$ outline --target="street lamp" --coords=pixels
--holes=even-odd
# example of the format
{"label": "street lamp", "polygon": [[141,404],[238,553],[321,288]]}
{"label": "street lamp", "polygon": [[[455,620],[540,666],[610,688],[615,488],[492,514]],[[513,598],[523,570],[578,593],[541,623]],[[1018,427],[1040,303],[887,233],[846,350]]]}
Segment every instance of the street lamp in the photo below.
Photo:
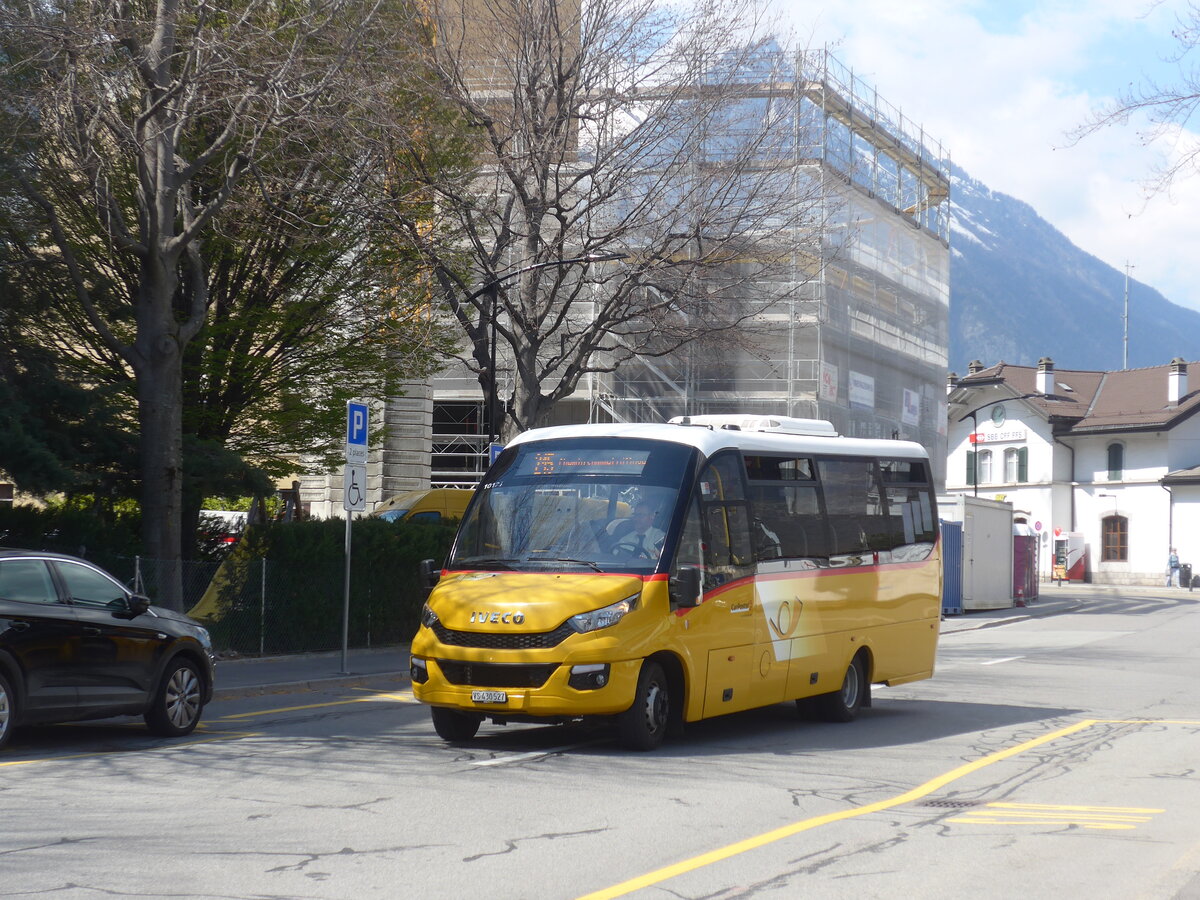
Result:
{"label": "street lamp", "polygon": [[621,253],[595,254],[566,259],[545,261],[524,266],[490,279],[481,287],[466,298],[465,303],[471,303],[485,294],[489,296],[488,307],[488,323],[489,327],[488,350],[490,373],[485,412],[488,423],[488,450],[498,436],[495,412],[498,400],[498,382],[496,370],[496,357],[497,349],[496,326],[499,285],[507,280],[538,269],[617,260],[626,258],[629,254]]}

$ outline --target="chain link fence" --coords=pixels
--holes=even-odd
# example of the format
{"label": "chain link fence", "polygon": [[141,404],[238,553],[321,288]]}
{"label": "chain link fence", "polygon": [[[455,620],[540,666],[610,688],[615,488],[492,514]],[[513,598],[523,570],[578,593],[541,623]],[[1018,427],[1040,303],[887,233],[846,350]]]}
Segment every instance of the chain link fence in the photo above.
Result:
{"label": "chain link fence", "polygon": [[[209,628],[217,653],[224,655],[268,655],[335,650],[341,648],[346,569],[346,524],[340,520],[307,520],[253,528],[234,545],[221,548],[222,557],[182,561],[183,610]],[[444,559],[455,533],[453,525],[396,523],[370,517],[354,521],[349,603],[348,642],[354,648],[403,644],[415,635],[426,591],[419,581],[421,559]],[[80,510],[42,510],[24,507],[0,512],[0,546],[60,552],[86,558],[153,601],[167,595],[161,588],[167,567],[146,556],[138,556],[137,523],[107,522]]]}

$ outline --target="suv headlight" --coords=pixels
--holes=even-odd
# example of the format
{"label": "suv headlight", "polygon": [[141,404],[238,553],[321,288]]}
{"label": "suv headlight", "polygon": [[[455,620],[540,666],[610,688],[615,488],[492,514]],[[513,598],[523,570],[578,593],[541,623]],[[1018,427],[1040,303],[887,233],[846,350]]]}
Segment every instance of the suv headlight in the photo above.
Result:
{"label": "suv headlight", "polygon": [[639,594],[634,594],[615,603],[600,609],[576,615],[568,619],[568,624],[578,633],[590,632],[616,624],[627,614],[636,608]]}
{"label": "suv headlight", "polygon": [[439,620],[437,615],[431,608],[427,601],[422,607],[421,616],[421,623],[424,627],[431,628],[438,624]]}

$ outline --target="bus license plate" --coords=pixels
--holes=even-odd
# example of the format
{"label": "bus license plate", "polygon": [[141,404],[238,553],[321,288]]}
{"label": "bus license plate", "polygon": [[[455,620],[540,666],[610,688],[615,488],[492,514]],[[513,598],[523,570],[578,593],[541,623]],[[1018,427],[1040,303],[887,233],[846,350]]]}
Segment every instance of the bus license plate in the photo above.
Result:
{"label": "bus license plate", "polygon": [[478,703],[507,703],[507,693],[503,691],[473,690],[471,697],[472,701]]}

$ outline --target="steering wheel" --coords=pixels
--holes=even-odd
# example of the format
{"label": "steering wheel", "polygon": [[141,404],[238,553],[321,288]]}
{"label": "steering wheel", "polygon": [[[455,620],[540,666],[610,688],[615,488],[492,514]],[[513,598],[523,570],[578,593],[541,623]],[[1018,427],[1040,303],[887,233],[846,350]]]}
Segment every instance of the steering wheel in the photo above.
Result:
{"label": "steering wheel", "polygon": [[626,542],[618,541],[614,547],[612,552],[615,557],[652,560],[656,558],[655,551],[641,543],[633,545]]}

